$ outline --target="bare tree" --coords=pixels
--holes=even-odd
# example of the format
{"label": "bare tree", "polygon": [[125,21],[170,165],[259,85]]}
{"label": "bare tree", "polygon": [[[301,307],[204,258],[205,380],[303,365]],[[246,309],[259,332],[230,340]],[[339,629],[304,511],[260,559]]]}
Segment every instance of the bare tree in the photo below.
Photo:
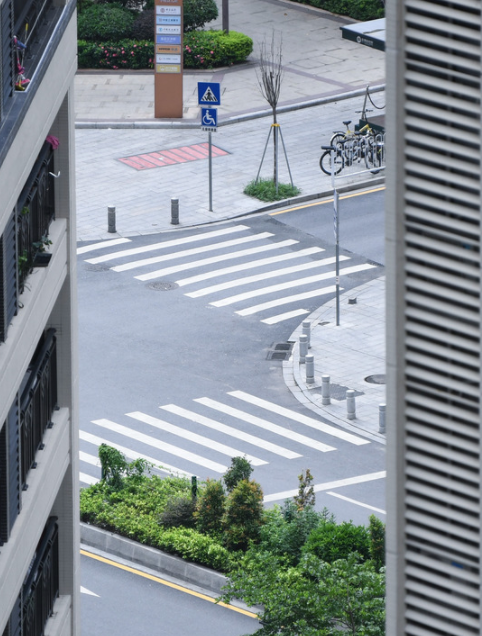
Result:
{"label": "bare tree", "polygon": [[260,46],[260,53],[259,66],[256,73],[259,87],[262,95],[271,107],[273,115],[274,151],[273,179],[277,192],[278,190],[278,161],[279,125],[277,121],[277,109],[283,76],[282,55],[282,38],[280,35],[278,43],[273,30],[273,32],[270,43],[262,42]]}

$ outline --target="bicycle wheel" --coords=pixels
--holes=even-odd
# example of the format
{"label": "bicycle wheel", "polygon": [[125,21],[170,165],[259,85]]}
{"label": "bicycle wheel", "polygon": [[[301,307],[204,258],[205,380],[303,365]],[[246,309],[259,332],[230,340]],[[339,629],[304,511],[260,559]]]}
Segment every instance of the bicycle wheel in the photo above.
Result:
{"label": "bicycle wheel", "polygon": [[382,166],[383,156],[382,147],[377,144],[373,138],[366,144],[365,157],[365,161],[367,169],[373,174],[378,174]]}
{"label": "bicycle wheel", "polygon": [[339,144],[345,141],[347,138],[345,134],[341,132],[337,132],[332,135],[332,136],[330,140],[330,145],[335,146],[335,147]]}
{"label": "bicycle wheel", "polygon": [[[321,169],[325,174],[330,175],[332,174],[331,165],[331,151],[327,150],[321,156],[319,164]],[[344,166],[344,160],[342,154],[336,152],[334,156],[334,174],[336,175],[340,173]]]}

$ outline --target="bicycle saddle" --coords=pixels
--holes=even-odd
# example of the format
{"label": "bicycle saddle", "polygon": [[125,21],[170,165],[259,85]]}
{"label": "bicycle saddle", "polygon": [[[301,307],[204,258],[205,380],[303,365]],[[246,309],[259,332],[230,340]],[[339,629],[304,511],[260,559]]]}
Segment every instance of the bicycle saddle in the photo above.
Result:
{"label": "bicycle saddle", "polygon": [[343,123],[346,127],[347,126],[351,123],[351,120],[346,120],[348,121],[343,121]]}

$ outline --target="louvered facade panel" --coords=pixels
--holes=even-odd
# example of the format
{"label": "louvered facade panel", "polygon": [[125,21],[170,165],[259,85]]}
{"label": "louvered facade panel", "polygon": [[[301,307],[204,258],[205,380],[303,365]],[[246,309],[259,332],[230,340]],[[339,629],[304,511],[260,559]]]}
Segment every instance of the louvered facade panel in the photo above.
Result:
{"label": "louvered facade panel", "polygon": [[[438,375],[450,382],[450,389],[456,389],[463,391],[464,384],[470,384],[471,388],[466,390],[468,394],[473,394],[474,390],[478,393],[479,386],[477,373],[455,364],[450,360],[439,361],[441,369]],[[430,369],[436,361],[436,357],[432,355],[422,352],[418,352],[411,350],[407,350],[406,356],[407,366],[407,373],[409,373],[408,368]],[[430,383],[434,380],[433,376],[427,375],[427,379]]]}
{"label": "louvered facade panel", "polygon": [[407,346],[410,350],[421,351],[428,355],[438,356],[442,363],[450,359],[458,364],[462,365],[466,368],[471,369],[473,373],[478,374],[478,360],[477,356],[453,349],[445,344],[436,344],[433,340],[429,341],[427,339],[412,337],[407,337]]}
{"label": "louvered facade panel", "polygon": [[427,555],[420,552],[416,554],[408,550],[407,555],[407,560],[406,573],[415,577],[421,572],[425,573],[425,580],[429,580],[438,579],[443,577],[453,584],[459,582],[463,584],[467,594],[478,597],[478,589],[479,575],[478,571],[467,568],[456,567],[453,563],[445,562],[436,558],[432,555]]}
{"label": "louvered facade panel", "polygon": [[[446,121],[433,121],[432,110],[428,107],[425,108],[428,116],[422,118],[420,117],[423,106],[421,104],[407,103],[407,114],[405,120],[405,134],[412,132],[431,134],[434,138],[447,140],[448,142],[460,143],[461,131],[445,120]],[[471,148],[478,147],[480,141],[473,130],[463,132],[466,143]],[[417,89],[413,88],[414,93]]]}
{"label": "louvered facade panel", "polygon": [[4,0],[0,7],[0,120],[8,109],[14,90],[14,62],[13,39],[14,31],[13,0]]}
{"label": "louvered facade panel", "polygon": [[[423,264],[423,251],[419,251],[412,248],[407,248],[407,254],[409,251],[411,257],[405,266],[406,274],[412,276],[407,284],[416,289],[417,287],[418,279],[430,279],[437,283],[445,284],[447,288],[451,286],[456,289],[460,289],[463,282],[463,289],[473,295],[477,288],[477,280],[476,273],[473,268],[468,270],[464,276],[462,272],[450,272],[448,265],[444,265],[442,259],[431,254],[427,254],[427,263]],[[427,298],[426,303],[427,308],[433,307]]]}
{"label": "louvered facade panel", "polygon": [[[464,315],[464,321],[462,324],[459,322],[450,320],[449,318],[444,317],[444,325],[443,326],[436,325],[435,328],[443,329],[447,334],[448,341],[450,341],[451,332],[455,332],[456,336],[465,332],[468,341],[473,341],[473,345],[475,348],[478,338],[479,330],[473,325],[476,323],[470,324],[465,318],[472,317],[466,312],[467,316]],[[412,321],[407,329],[408,330],[413,330],[416,334],[418,325],[416,321],[424,322],[428,324],[432,323],[433,317],[428,316],[426,312],[415,306],[408,306],[405,310],[406,317]]]}
{"label": "louvered facade panel", "polygon": [[[411,620],[404,633],[408,636],[472,636],[479,631],[458,625],[458,626],[452,624],[448,625],[446,621],[431,617],[428,619],[422,611],[411,608],[406,613],[406,618]],[[423,619],[423,623],[419,622]]]}
{"label": "louvered facade panel", "polygon": [[[474,446],[472,452],[460,451],[450,445],[445,444],[441,444],[436,441],[413,436],[413,444],[408,447],[412,449],[420,454],[421,461],[423,461],[424,454],[446,458],[447,454],[446,450],[450,450],[450,458],[445,460],[452,464],[457,463],[462,466],[474,471],[478,474],[479,469],[478,458],[478,447]],[[427,427],[426,433],[428,437],[432,431],[431,427]],[[412,458],[407,455],[407,460]]]}
{"label": "louvered facade panel", "polygon": [[467,429],[461,427],[459,423],[450,418],[443,419],[432,412],[420,411],[410,406],[406,411],[408,421],[407,426],[407,430],[414,435],[421,439],[426,438],[445,446],[449,449],[458,449],[463,453],[472,454],[478,458],[479,448],[474,435],[471,437],[467,437]]}
{"label": "louvered facade panel", "polygon": [[[465,609],[477,616],[478,612],[477,608],[478,604],[478,599],[474,599],[472,595],[463,596],[459,594],[452,594],[438,589],[438,600],[452,612],[458,607]],[[433,592],[433,588],[423,583],[412,580],[407,580],[407,589],[413,592],[421,597],[428,596],[430,597]]]}
{"label": "louvered facade panel", "polygon": [[424,12],[428,14],[433,14],[440,20],[445,20],[449,26],[451,22],[456,20],[462,22],[468,19],[474,14],[474,19],[480,11],[479,0],[463,0],[441,1],[417,0],[405,0],[405,6],[407,11]]}
{"label": "louvered facade panel", "polygon": [[466,246],[454,241],[455,237],[450,237],[448,233],[441,232],[437,236],[435,232],[431,237],[431,229],[424,230],[422,225],[418,226],[419,231],[415,232],[411,231],[411,227],[407,224],[406,240],[407,244],[414,248],[419,247],[423,250],[430,251],[434,253],[447,254],[447,248],[450,246],[449,258],[463,264],[466,274],[470,275],[474,278],[478,276],[478,269],[480,262],[479,254],[474,251],[469,250]]}
{"label": "louvered facade panel", "polygon": [[[442,37],[446,37],[444,30],[446,27],[446,22],[433,14],[429,15],[419,12],[415,13],[407,13],[407,36],[415,38],[419,35],[422,40],[427,32],[433,32]],[[471,42],[477,45],[479,39],[477,30],[473,25],[467,24],[462,24],[452,21],[450,26],[451,34],[459,39],[463,39],[467,43]]]}
{"label": "louvered facade panel", "polygon": [[476,193],[470,192],[466,192],[450,186],[445,183],[437,183],[425,180],[417,175],[411,174],[407,174],[405,181],[406,188],[420,191],[425,194],[431,194],[436,199],[448,198],[450,203],[457,203],[463,206],[476,207],[479,203],[479,197]]}
{"label": "louvered facade panel", "polygon": [[[457,172],[460,178],[460,185],[468,188],[473,187],[473,179],[478,180],[478,165],[467,161],[459,156],[444,155],[442,168],[433,168],[434,164],[440,166],[440,162],[441,156],[440,152],[424,149],[423,156],[420,151],[420,147],[416,146],[411,148],[407,148],[407,158],[406,166],[408,171],[413,171],[433,179],[440,178],[444,172]],[[461,172],[464,173],[462,178]]]}
{"label": "louvered facade panel", "polygon": [[452,479],[449,475],[445,475],[427,470],[422,466],[406,465],[405,469],[405,473],[407,485],[407,491],[410,489],[417,491],[417,482],[424,482],[437,488],[444,489],[455,492],[459,496],[468,500],[473,499],[478,500],[478,490],[477,485],[463,483],[457,480]]}
{"label": "louvered facade panel", "polygon": [[[460,494],[450,492],[448,489],[436,484],[428,484],[419,480],[408,482],[407,489],[407,497],[412,497],[423,500],[440,500],[445,506],[452,507],[459,509],[466,509],[476,516],[480,516],[480,506],[477,499],[468,497],[461,499]],[[471,507],[466,507],[469,502]]]}
{"label": "louvered facade panel", "polygon": [[440,536],[441,545],[451,540],[454,551],[460,551],[460,547],[466,543],[476,549],[478,544],[479,534],[477,530],[465,528],[446,519],[441,519],[436,515],[431,514],[408,507],[406,514],[406,519],[408,523],[420,528],[429,530],[432,537]]}
{"label": "louvered facade panel", "polygon": [[451,456],[444,459],[436,456],[431,456],[422,451],[418,453],[417,444],[419,440],[415,438],[411,438],[412,444],[409,444],[406,453],[406,459],[408,466],[414,465],[426,470],[446,476],[455,481],[459,481],[475,487],[477,486],[479,476],[477,468],[471,470],[462,466],[455,464]]}
{"label": "louvered facade panel", "polygon": [[452,632],[452,624],[456,627],[468,629],[473,629],[477,628],[478,622],[478,614],[474,615],[474,612],[462,612],[460,608],[450,608],[441,603],[436,602],[434,593],[439,591],[434,589],[430,601],[426,596],[422,598],[415,594],[411,594],[407,589],[407,595],[410,600],[409,609],[416,612],[417,609],[423,609],[426,621],[428,620],[432,626],[439,628],[443,625],[446,630],[451,630],[447,633],[454,634],[458,632]]}
{"label": "louvered facade panel", "polygon": [[[472,147],[465,144],[463,146],[455,140],[451,140],[443,139],[438,136],[438,128],[433,131],[437,134],[430,135],[428,130],[423,132],[419,131],[408,131],[405,136],[405,141],[409,144],[407,147],[407,152],[420,152],[420,148],[429,149],[439,154],[438,161],[440,161],[440,154],[449,155],[455,155],[460,159],[467,163],[471,161],[478,164],[479,151],[479,147]],[[409,148],[412,144],[415,148]]]}
{"label": "louvered facade panel", "polygon": [[[419,391],[417,386],[407,382],[410,389],[410,395],[407,395],[406,403],[411,406],[419,408],[422,419],[424,410],[428,412],[432,411],[446,417],[448,422],[454,420],[458,422],[457,429],[463,431],[467,434],[470,429],[469,422],[473,422],[473,419],[478,418],[478,408],[471,404],[464,409],[462,405],[454,400],[445,395],[445,399],[438,399],[443,396],[441,391],[433,397],[424,392]],[[479,430],[478,423],[473,423],[474,436],[478,436]]]}
{"label": "louvered facade panel", "polygon": [[[462,242],[465,257],[471,249],[477,250],[478,246],[480,228],[477,223],[469,222],[457,215],[448,216],[447,212],[443,217],[437,212],[413,206],[407,205],[407,212],[405,224],[406,229],[411,235],[416,234],[421,234],[428,237],[434,237],[438,240],[444,240],[460,251],[459,245]],[[478,254],[473,256],[473,260],[478,259]],[[417,217],[417,213],[420,213],[420,218]]]}
{"label": "louvered facade panel", "polygon": [[[421,102],[431,105],[440,117],[446,116],[448,111],[455,109],[461,115],[476,120],[477,116],[477,102],[470,100],[464,99],[463,94],[459,95],[451,95],[444,93],[439,90],[431,90],[425,84],[423,88],[418,85],[413,85],[409,83],[406,90],[408,98],[413,98]],[[461,145],[463,140],[461,139]]]}
{"label": "louvered facade panel", "polygon": [[[459,524],[463,524],[478,532],[479,524],[478,515],[469,515],[462,512],[459,507],[442,503],[437,503],[426,497],[417,496],[417,494],[408,493],[406,501],[409,510],[413,510],[424,511],[428,514],[433,515],[432,519],[437,516],[449,518],[452,523]],[[414,517],[409,517],[413,519]]]}
{"label": "louvered facade panel", "polygon": [[427,550],[433,545],[443,549],[449,555],[455,559],[457,555],[462,554],[472,559],[476,564],[479,561],[480,553],[477,545],[467,542],[452,535],[434,531],[429,528],[406,519],[406,531],[407,537],[412,536],[422,540]]}

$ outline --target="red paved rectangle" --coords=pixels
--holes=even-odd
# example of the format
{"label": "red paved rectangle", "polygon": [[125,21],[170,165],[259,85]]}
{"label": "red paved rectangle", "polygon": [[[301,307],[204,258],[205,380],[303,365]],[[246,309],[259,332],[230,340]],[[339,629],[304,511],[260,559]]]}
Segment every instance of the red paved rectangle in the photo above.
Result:
{"label": "red paved rectangle", "polygon": [[[137,170],[143,170],[171,165],[204,159],[208,157],[209,149],[208,143],[202,143],[170,149],[160,150],[133,156],[118,158],[122,163]],[[230,154],[212,144],[212,156],[215,157]]]}

